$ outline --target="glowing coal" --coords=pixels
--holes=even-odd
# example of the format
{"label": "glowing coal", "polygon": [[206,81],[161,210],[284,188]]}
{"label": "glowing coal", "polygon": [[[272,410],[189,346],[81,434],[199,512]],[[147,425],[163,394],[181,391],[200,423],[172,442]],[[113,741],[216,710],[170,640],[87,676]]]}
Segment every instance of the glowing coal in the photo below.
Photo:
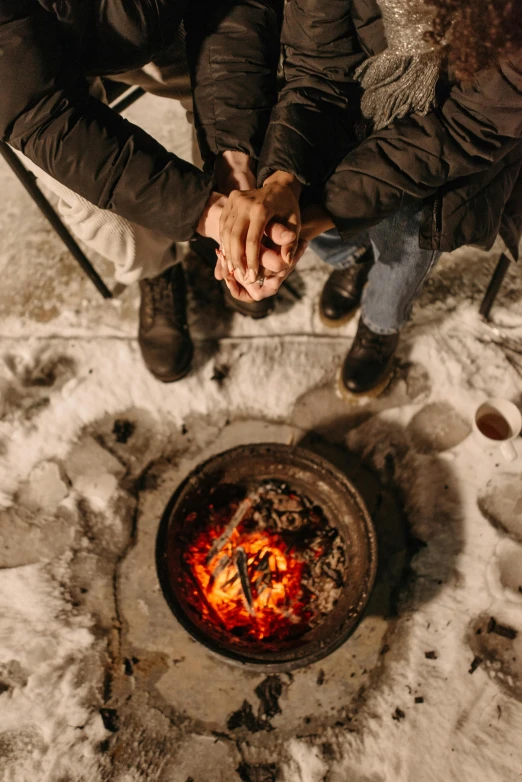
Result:
{"label": "glowing coal", "polygon": [[192,577],[188,580],[186,599],[200,615],[230,634],[245,640],[273,642],[297,638],[318,624],[333,609],[344,583],[345,549],[337,530],[329,524],[321,508],[305,496],[292,491],[289,485],[280,481],[265,481],[245,498],[231,501],[220,507],[210,504],[206,513],[192,512],[185,518],[186,528],[192,531],[187,540],[185,563]]}

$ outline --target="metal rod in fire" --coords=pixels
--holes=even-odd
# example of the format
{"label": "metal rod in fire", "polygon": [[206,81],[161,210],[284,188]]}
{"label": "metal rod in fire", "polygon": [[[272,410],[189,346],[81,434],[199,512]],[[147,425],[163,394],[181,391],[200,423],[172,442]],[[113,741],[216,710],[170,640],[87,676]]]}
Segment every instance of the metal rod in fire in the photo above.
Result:
{"label": "metal rod in fire", "polygon": [[208,553],[206,559],[207,566],[224,547],[234,531],[239,525],[248,512],[253,506],[255,497],[251,495],[244,499],[240,504],[231,520],[220,537],[215,540]]}
{"label": "metal rod in fire", "polygon": [[248,612],[251,616],[255,616],[256,614],[250,580],[248,572],[248,564],[246,552],[243,547],[237,547],[234,553],[234,559],[240,577],[240,581]]}

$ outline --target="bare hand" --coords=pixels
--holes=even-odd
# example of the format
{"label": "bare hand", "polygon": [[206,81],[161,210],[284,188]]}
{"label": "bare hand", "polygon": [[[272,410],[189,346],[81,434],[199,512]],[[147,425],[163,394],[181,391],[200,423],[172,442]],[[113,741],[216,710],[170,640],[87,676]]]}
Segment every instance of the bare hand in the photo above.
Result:
{"label": "bare hand", "polygon": [[283,177],[279,179],[270,177],[262,188],[243,192],[232,191],[221,215],[220,226],[221,248],[226,260],[230,274],[238,270],[240,281],[246,284],[252,284],[257,277],[261,244],[269,223],[280,226],[280,238],[281,254],[283,261],[290,265],[297,250],[300,230],[300,213],[298,200],[299,186],[290,175],[278,172]]}
{"label": "bare hand", "polygon": [[228,150],[217,157],[214,172],[214,184],[216,189],[211,193],[197,227],[197,232],[203,236],[214,239],[219,245],[220,238],[219,229],[221,215],[229,192],[236,189],[245,190],[255,188],[256,180],[253,170],[253,161],[247,154],[237,151]]}
{"label": "bare hand", "polygon": [[[270,269],[275,272],[280,272],[292,265],[282,258],[281,247],[288,238],[290,232],[281,223],[269,223],[265,230],[265,234],[259,249],[259,255],[266,252],[267,248],[271,250],[268,256]],[[219,278],[216,273],[216,279],[227,279],[231,274],[233,277],[236,271],[230,261],[225,256],[222,246],[220,246],[219,261],[221,268]],[[243,283],[245,282],[243,271],[238,269],[237,272],[237,279]],[[259,276],[259,266],[256,277]]]}
{"label": "bare hand", "polygon": [[276,250],[261,246],[260,261],[258,277],[254,283],[239,282],[238,276],[242,273],[236,270],[235,273],[223,272],[224,265],[221,250],[216,251],[217,257],[215,276],[217,280],[224,280],[233,297],[243,302],[250,303],[275,295],[284,281],[290,274],[306,249],[308,242],[304,240],[300,240],[295,254],[292,263],[288,264],[282,260],[281,254]]}

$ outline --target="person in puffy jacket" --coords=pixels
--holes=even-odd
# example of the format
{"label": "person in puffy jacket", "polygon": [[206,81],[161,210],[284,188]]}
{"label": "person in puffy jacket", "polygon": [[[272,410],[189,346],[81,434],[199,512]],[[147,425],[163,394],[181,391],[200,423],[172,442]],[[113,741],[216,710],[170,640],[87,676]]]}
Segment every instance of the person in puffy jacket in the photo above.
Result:
{"label": "person in puffy jacket", "polygon": [[[59,198],[59,210],[64,221],[79,238],[116,264],[116,279],[126,284],[139,280],[141,291],[139,342],[146,365],[157,378],[166,382],[182,378],[189,370],[193,349],[186,318],[185,283],[181,264],[176,262],[175,243],[192,239],[197,233],[219,241],[219,219],[226,189],[255,186],[254,171],[275,99],[283,0],[126,0],[0,0],[0,138],[14,149],[27,165]],[[122,118],[105,103],[101,76],[139,85],[158,95],[192,101],[187,54],[194,84],[197,131],[206,165],[204,171],[174,155],[143,130]],[[249,312],[258,316],[267,310],[263,301]]]}
{"label": "person in puffy jacket", "polygon": [[362,301],[362,313],[354,342],[341,368],[340,389],[347,395],[380,393],[390,379],[394,352],[417,292],[440,254],[470,243],[489,250],[499,233],[512,257],[517,257],[522,215],[522,5],[505,0],[287,0],[283,28],[285,82],[272,115],[261,155],[257,190],[232,193],[221,215],[222,262],[216,265],[216,277],[227,279],[233,294],[247,300],[247,291],[257,272],[257,255],[266,225],[276,217],[296,233],[296,239],[282,245],[282,255],[291,269],[297,239],[310,239],[318,254],[336,267],[323,290],[320,307],[322,320],[332,327],[348,321]]}

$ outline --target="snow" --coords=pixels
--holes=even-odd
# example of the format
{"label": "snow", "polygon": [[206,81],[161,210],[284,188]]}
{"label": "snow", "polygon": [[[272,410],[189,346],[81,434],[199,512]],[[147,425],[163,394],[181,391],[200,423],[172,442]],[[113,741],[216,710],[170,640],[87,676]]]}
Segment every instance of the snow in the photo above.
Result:
{"label": "snow", "polygon": [[[78,730],[94,739],[103,734],[100,718],[88,706],[86,695],[92,685],[87,681],[79,682],[81,668],[90,653],[93,640],[86,617],[75,617],[68,613],[58,585],[44,566],[38,565],[0,571],[0,678],[6,690],[0,695],[0,743],[2,762],[2,780],[55,780],[64,756],[71,754],[79,768],[85,757],[91,755],[90,749],[78,741]],[[10,668],[17,674],[11,682]]]}
{"label": "snow", "polygon": [[[355,322],[333,333],[320,324],[316,303],[328,270],[308,251],[294,283],[305,293],[299,302],[284,292],[275,314],[261,323],[224,314],[214,293],[202,309],[193,301],[190,316],[196,351],[194,369],[184,381],[170,386],[159,385],[143,368],[134,337],[137,293],[129,291],[113,302],[99,302],[74,268],[62,287],[53,291],[64,306],[42,309],[34,300],[22,311],[14,281],[13,308],[0,316],[0,651],[0,782],[135,782],[234,781],[238,767],[279,768],[278,782],[461,782],[516,782],[522,768],[522,439],[516,442],[518,461],[507,463],[496,448],[482,452],[469,434],[474,409],[488,397],[503,397],[522,404],[521,356],[512,347],[522,345],[522,288],[518,271],[511,271],[490,327],[478,319],[478,304],[496,257],[466,248],[441,260],[402,339],[396,380],[383,398],[348,403],[335,397],[336,373],[355,331]],[[253,689],[258,680],[203,655],[192,643],[186,664],[169,644],[180,643],[154,579],[153,559],[143,560],[134,572],[135,595],[122,594],[130,581],[118,577],[133,544],[132,520],[138,518],[138,533],[152,551],[155,527],[139,526],[149,502],[157,525],[160,497],[167,499],[175,488],[161,473],[147,484],[148,465],[165,457],[167,464],[197,458],[201,449],[226,431],[227,422],[246,419],[328,432],[401,494],[412,534],[425,543],[412,560],[413,579],[401,589],[398,617],[367,617],[350,649],[373,633],[391,648],[356,686],[342,712],[331,706],[327,680],[322,701],[316,699],[317,669],[295,674],[272,732],[226,738],[226,721],[204,719],[206,692],[190,712],[190,687],[201,659],[210,666],[222,706],[241,674],[242,687]],[[65,263],[37,214],[25,215],[23,193],[13,192],[11,213],[36,225],[20,275],[36,255],[34,235],[52,263]],[[132,618],[148,641],[132,676],[122,673],[126,626],[120,607],[126,602],[136,607]],[[137,428],[127,445],[110,438],[115,419],[130,420]],[[123,718],[117,731],[104,724],[100,710],[122,703]],[[208,273],[195,263],[189,269],[193,290],[210,285]],[[511,640],[486,631],[490,617],[519,633]],[[10,264],[17,245],[8,235],[3,263]],[[221,385],[212,379],[216,365],[230,369]],[[167,685],[179,666],[187,680]],[[134,481],[140,477],[144,500],[137,500]],[[309,713],[315,734],[301,718]],[[475,656],[482,662],[469,674]]]}

